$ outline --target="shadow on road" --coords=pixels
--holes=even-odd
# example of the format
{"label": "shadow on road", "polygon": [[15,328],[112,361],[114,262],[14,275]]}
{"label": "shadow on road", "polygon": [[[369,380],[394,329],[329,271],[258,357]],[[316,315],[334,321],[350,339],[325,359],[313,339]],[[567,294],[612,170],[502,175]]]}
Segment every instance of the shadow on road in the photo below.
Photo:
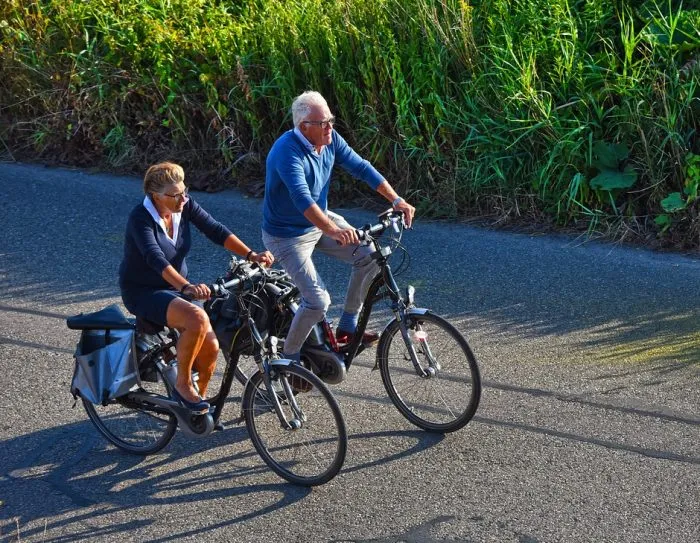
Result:
{"label": "shadow on road", "polygon": [[[3,442],[4,457],[13,459],[0,476],[0,495],[5,497],[1,513],[23,512],[15,517],[5,519],[0,534],[13,534],[19,522],[21,540],[40,539],[43,531],[72,534],[64,537],[52,537],[52,541],[68,542],[122,535],[129,540],[139,529],[154,523],[154,519],[143,518],[143,507],[149,508],[188,503],[207,509],[208,504],[224,499],[242,500],[249,495],[256,508],[233,518],[228,510],[225,520],[212,522],[204,514],[197,528],[173,529],[168,536],[150,541],[169,541],[185,537],[202,536],[212,530],[223,528],[278,511],[305,498],[312,490],[283,482],[255,484],[256,477],[269,478],[270,472],[249,442],[245,426],[227,428],[226,432],[217,432],[202,440],[187,440],[180,434],[161,452],[148,457],[129,455],[107,444],[89,422],[85,421],[29,434]],[[353,472],[396,461],[425,450],[441,441],[442,437],[418,431],[394,431],[350,435],[353,441],[381,438],[398,438],[396,442],[415,441],[413,445],[387,456],[345,468],[340,473]],[[35,493],[31,491],[26,495],[12,491],[20,481],[27,487],[41,489],[48,485],[61,499],[52,498],[37,506]],[[137,520],[121,523],[110,520],[127,516],[132,509]],[[87,526],[99,516],[110,518],[95,523],[103,526],[93,529]],[[24,526],[42,519],[48,519],[43,526],[30,528]],[[234,445],[236,450],[225,450]],[[181,525],[174,520],[173,526]]]}
{"label": "shadow on road", "polygon": [[[700,458],[696,457],[683,455],[667,451],[634,446],[619,442],[591,437],[578,434],[571,432],[566,432],[538,426],[514,422],[482,417],[478,416],[474,417],[473,421],[490,425],[505,427],[522,431],[530,432],[603,447],[609,449],[630,452],[642,455],[647,457],[673,461],[697,465],[700,465]],[[696,422],[691,424],[699,424]]]}

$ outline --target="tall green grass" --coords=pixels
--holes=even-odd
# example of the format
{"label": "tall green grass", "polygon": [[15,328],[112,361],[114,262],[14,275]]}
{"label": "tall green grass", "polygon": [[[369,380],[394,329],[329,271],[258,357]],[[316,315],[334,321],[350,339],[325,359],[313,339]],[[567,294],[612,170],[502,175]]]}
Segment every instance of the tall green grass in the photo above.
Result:
{"label": "tall green grass", "polygon": [[[427,215],[446,217],[491,216],[501,222],[526,219],[614,232],[620,237],[653,231],[685,247],[700,247],[697,190],[700,179],[698,124],[700,117],[700,9],[689,1],[650,0],[645,3],[601,0],[353,0],[325,2],[318,0],[90,0],[6,0],[0,7],[0,138],[7,155],[140,171],[148,164],[168,156],[195,168],[241,176],[251,164],[259,164],[275,138],[291,125],[287,110],[294,96],[311,87],[324,93],[339,120],[338,130]],[[356,187],[342,178],[334,197],[351,197]]]}

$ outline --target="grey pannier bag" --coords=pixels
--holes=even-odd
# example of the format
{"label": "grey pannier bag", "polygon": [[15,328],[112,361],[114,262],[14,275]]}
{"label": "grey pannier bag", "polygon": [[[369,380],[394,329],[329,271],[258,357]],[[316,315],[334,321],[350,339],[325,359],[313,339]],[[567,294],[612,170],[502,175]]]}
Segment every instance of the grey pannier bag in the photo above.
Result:
{"label": "grey pannier bag", "polygon": [[75,368],[71,385],[71,393],[95,404],[105,404],[108,400],[122,396],[138,388],[141,384],[138,370],[135,341],[135,331],[133,323],[127,319],[115,304],[98,312],[69,318],[67,322],[69,328],[82,330],[81,337],[75,352]]}

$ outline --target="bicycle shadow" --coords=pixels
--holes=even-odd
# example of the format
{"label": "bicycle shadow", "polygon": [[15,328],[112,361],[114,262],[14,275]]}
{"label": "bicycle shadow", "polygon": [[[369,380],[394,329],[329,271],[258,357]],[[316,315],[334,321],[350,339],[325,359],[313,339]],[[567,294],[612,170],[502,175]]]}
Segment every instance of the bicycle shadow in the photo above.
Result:
{"label": "bicycle shadow", "polygon": [[[17,437],[2,443],[8,465],[4,478],[0,477],[0,492],[5,496],[1,512],[7,523],[0,533],[12,533],[16,517],[23,526],[39,519],[48,519],[44,526],[21,530],[21,539],[40,538],[44,531],[70,532],[70,535],[56,537],[52,541],[75,541],[131,532],[152,523],[156,519],[137,519],[120,524],[109,522],[95,530],[83,528],[82,521],[102,516],[114,516],[143,506],[156,507],[190,503],[209,503],[217,500],[269,494],[272,498],[248,512],[221,522],[168,537],[170,538],[196,535],[218,527],[233,525],[280,510],[305,498],[311,490],[281,481],[256,483],[254,479],[271,473],[251,446],[235,446],[249,440],[245,427],[231,428],[225,432],[213,434],[205,441],[192,441],[179,434],[164,451],[153,456],[143,457],[126,454],[106,443],[88,420]],[[23,483],[33,489],[48,488],[62,499],[48,499],[37,502],[35,492],[15,492],[18,483]],[[80,513],[85,507],[90,511]]]}
{"label": "bicycle shadow", "polygon": [[[3,456],[9,460],[0,481],[0,494],[4,497],[0,517],[5,520],[0,526],[0,534],[17,533],[20,540],[42,540],[45,533],[70,534],[51,537],[52,541],[65,542],[132,534],[157,522],[159,510],[168,511],[174,506],[189,504],[203,507],[221,500],[239,500],[233,503],[256,504],[254,508],[234,516],[186,529],[152,541],[165,541],[201,535],[280,511],[307,498],[313,490],[281,481],[268,482],[276,477],[262,461],[250,443],[245,425],[229,427],[223,432],[216,432],[202,440],[190,440],[178,432],[172,442],[160,453],[145,457],[126,454],[105,442],[89,421],[85,420],[17,437],[3,442]],[[389,455],[344,467],[339,476],[390,463],[420,452],[441,441],[442,437],[418,431],[396,431],[354,434],[350,440],[369,440],[398,438],[416,440],[412,445]],[[45,493],[48,485],[52,498],[36,502],[37,493]],[[144,506],[155,512],[147,518],[142,517]],[[114,521],[125,516],[134,518],[125,522]],[[93,522],[97,527],[85,527]]]}
{"label": "bicycle shadow", "polygon": [[415,440],[415,444],[404,450],[396,452],[386,457],[359,463],[349,467],[346,465],[340,473],[351,473],[368,469],[374,467],[397,461],[422,452],[438,444],[444,440],[445,436],[441,434],[430,433],[420,430],[389,430],[385,431],[369,432],[352,434],[348,436],[350,447],[353,441],[385,439],[384,440],[395,438],[402,440],[411,439]]}

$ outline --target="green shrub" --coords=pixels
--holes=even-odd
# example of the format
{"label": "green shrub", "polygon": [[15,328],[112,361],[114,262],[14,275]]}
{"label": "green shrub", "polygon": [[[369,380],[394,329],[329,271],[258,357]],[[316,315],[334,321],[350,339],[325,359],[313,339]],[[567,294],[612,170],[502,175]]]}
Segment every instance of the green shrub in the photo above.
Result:
{"label": "green shrub", "polygon": [[[695,197],[686,182],[700,152],[697,133],[700,114],[700,11],[688,2],[661,0],[640,2],[597,0],[350,0],[323,3],[319,0],[90,0],[6,0],[0,6],[0,137],[9,155],[139,171],[158,159],[173,158],[192,168],[249,175],[251,165],[260,165],[273,140],[291,125],[288,109],[293,97],[310,87],[324,93],[340,122],[337,127],[359,152],[370,159],[425,215],[455,217],[490,215],[504,221],[525,218],[600,230],[625,225],[624,232],[653,230],[687,247],[700,246]],[[332,195],[338,200],[354,196],[358,187],[341,177]]]}

